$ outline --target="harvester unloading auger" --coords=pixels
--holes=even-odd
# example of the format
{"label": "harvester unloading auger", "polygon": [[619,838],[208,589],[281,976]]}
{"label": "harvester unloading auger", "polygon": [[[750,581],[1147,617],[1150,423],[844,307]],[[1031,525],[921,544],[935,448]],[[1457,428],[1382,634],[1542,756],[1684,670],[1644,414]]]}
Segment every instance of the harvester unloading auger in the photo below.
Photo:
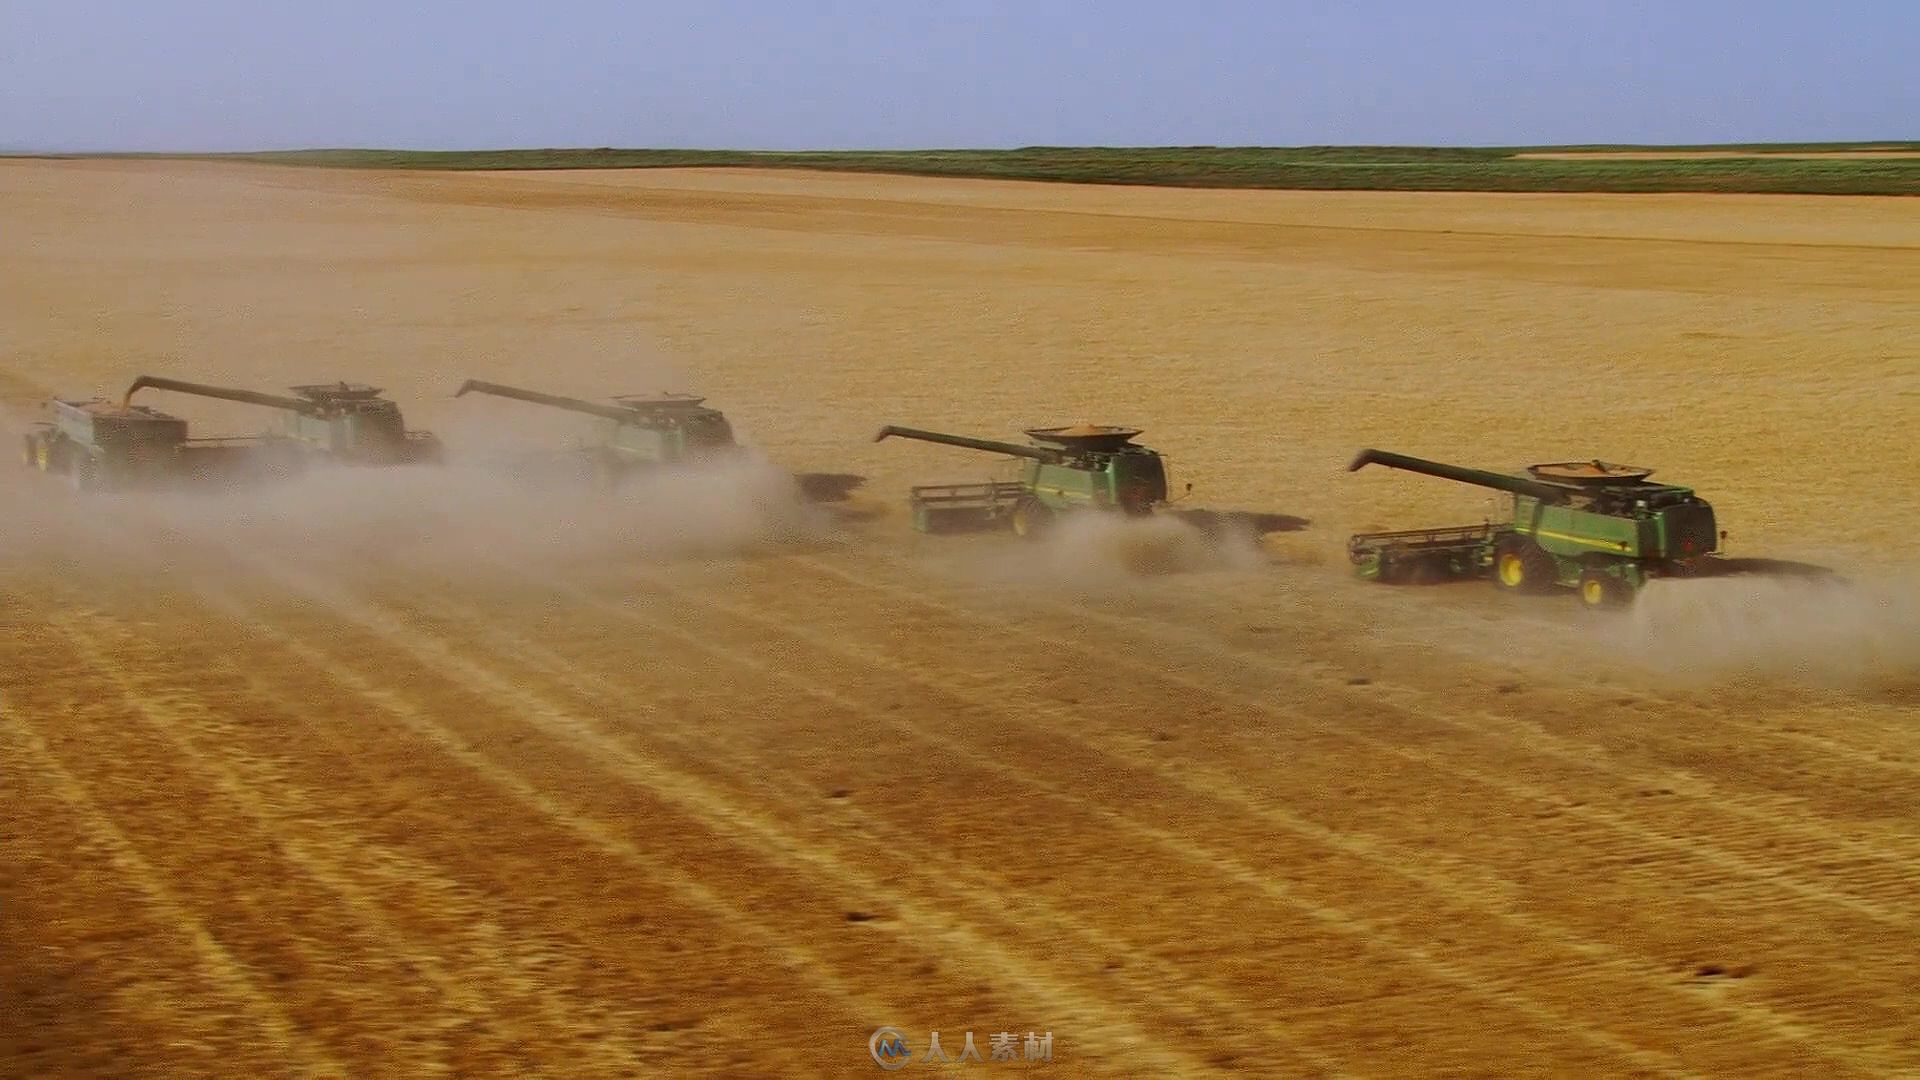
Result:
{"label": "harvester unloading auger", "polygon": [[141,389],[164,390],[263,406],[281,411],[279,426],[265,438],[286,441],[324,459],[344,464],[395,465],[437,462],[441,457],[441,444],[430,432],[406,430],[398,404],[382,397],[380,388],[346,382],[291,386],[292,397],[141,374],[124,393],[121,407],[130,409],[132,396]]}
{"label": "harvester unloading auger", "polygon": [[1600,606],[1628,602],[1647,581],[1660,576],[1695,576],[1711,570],[1720,539],[1712,506],[1688,488],[1649,482],[1650,469],[1591,461],[1531,465],[1524,476],[1454,466],[1370,448],[1355,456],[1348,471],[1375,464],[1508,492],[1512,495],[1511,521],[1453,528],[1357,534],[1348,541],[1349,556],[1361,578],[1391,582],[1487,576],[1502,590],[1534,593],[1562,586],[1574,588],[1587,605]]}
{"label": "harvester unloading auger", "polygon": [[1085,424],[1068,427],[1027,429],[1030,445],[979,439],[896,426],[882,427],[873,440],[901,437],[1025,458],[1021,478],[1015,481],[915,486],[909,496],[915,528],[923,532],[953,532],[1009,525],[1018,536],[1039,536],[1059,514],[1091,508],[1137,516],[1149,515],[1169,501],[1165,459],[1155,450],[1133,443],[1139,429]]}
{"label": "harvester unloading auger", "polygon": [[580,448],[595,471],[608,480],[636,467],[675,464],[732,452],[737,446],[730,425],[721,412],[703,405],[703,397],[681,394],[612,396],[607,402],[588,401],[470,378],[455,393],[456,398],[472,391],[594,416],[604,421],[590,443]]}

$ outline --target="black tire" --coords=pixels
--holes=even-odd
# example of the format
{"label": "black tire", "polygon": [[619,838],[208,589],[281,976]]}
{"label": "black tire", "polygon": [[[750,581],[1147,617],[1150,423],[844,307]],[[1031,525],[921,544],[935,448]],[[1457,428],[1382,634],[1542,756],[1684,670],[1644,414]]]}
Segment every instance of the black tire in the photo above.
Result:
{"label": "black tire", "polygon": [[1598,569],[1585,569],[1580,575],[1577,591],[1584,606],[1590,609],[1614,608],[1624,606],[1631,601],[1633,594],[1631,587],[1621,578]]}
{"label": "black tire", "polygon": [[1498,542],[1494,555],[1493,580],[1495,587],[1505,592],[1537,594],[1551,589],[1557,577],[1552,559],[1531,540],[1521,537],[1509,537]]}
{"label": "black tire", "polygon": [[40,446],[41,440],[40,436],[33,434],[26,434],[24,438],[24,445],[23,460],[25,465],[31,468],[40,468]]}
{"label": "black tire", "polygon": [[1054,523],[1055,512],[1036,498],[1029,496],[1021,499],[1016,503],[1010,515],[1010,525],[1015,535],[1028,540],[1038,540],[1048,532]]}

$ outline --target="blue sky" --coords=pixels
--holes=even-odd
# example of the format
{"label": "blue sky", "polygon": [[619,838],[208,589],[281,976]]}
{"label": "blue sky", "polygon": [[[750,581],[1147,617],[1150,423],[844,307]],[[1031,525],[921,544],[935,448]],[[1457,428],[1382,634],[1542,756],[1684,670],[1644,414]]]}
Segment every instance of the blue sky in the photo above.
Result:
{"label": "blue sky", "polygon": [[429,0],[0,0],[0,148],[213,150],[332,146],[422,147],[623,146],[787,148],[1183,144],[1695,142],[1920,138],[1920,3],[1914,0],[1585,2],[1173,2],[1028,0],[714,2]]}

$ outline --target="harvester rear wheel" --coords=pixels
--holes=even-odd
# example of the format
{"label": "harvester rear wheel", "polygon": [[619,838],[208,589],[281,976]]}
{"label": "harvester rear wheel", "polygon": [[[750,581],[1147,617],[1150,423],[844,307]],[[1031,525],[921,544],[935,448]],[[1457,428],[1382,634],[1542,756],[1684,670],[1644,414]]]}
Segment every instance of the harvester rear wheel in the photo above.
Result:
{"label": "harvester rear wheel", "polygon": [[1018,501],[1011,512],[1011,528],[1016,535],[1024,539],[1037,540],[1051,527],[1055,512],[1037,499],[1029,497]]}
{"label": "harvester rear wheel", "polygon": [[1577,588],[1581,601],[1586,607],[1594,609],[1622,606],[1631,598],[1631,591],[1625,582],[1618,577],[1600,570],[1588,569],[1581,572]]}
{"label": "harvester rear wheel", "polygon": [[1534,543],[1523,538],[1509,538],[1500,542],[1495,551],[1493,582],[1503,591],[1518,593],[1536,593],[1544,591],[1553,584],[1556,576],[1551,558]]}
{"label": "harvester rear wheel", "polygon": [[29,467],[43,468],[41,457],[40,438],[33,434],[26,434],[24,438],[24,464]]}

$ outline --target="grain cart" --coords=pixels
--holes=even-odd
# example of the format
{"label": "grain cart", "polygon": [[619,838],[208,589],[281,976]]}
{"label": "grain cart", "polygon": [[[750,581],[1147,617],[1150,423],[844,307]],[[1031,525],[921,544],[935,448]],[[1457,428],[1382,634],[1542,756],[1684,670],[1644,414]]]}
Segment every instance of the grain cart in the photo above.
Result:
{"label": "grain cart", "polygon": [[1168,503],[1168,479],[1164,458],[1154,450],[1133,443],[1138,429],[1095,425],[1026,429],[1031,445],[970,438],[896,426],[884,426],[873,438],[878,441],[895,436],[1004,454],[1026,460],[1018,481],[915,486],[909,498],[915,529],[930,533],[960,532],[1007,526],[1020,537],[1037,537],[1062,513],[1085,509],[1113,511],[1144,517]]}
{"label": "grain cart", "polygon": [[1448,465],[1370,448],[1355,456],[1348,471],[1376,464],[1508,492],[1512,495],[1511,521],[1473,526],[1359,534],[1349,539],[1348,553],[1360,577],[1387,582],[1486,576],[1505,592],[1541,592],[1557,587],[1574,587],[1583,602],[1594,607],[1627,602],[1650,578],[1704,573],[1720,539],[1712,507],[1687,488],[1648,482],[1653,470],[1596,461],[1535,464],[1522,477]]}
{"label": "grain cart", "polygon": [[155,487],[184,482],[282,476],[299,471],[301,460],[281,445],[256,439],[188,438],[187,421],[150,408],[102,400],[55,400],[47,403],[52,417],[25,436],[25,463],[47,473],[67,476],[76,489],[87,491]]}
{"label": "grain cart", "polygon": [[636,468],[686,462],[735,451],[737,447],[730,425],[721,412],[703,405],[705,398],[686,394],[614,395],[610,404],[560,396],[479,380],[467,380],[454,396],[478,392],[595,416],[604,420],[593,441],[579,448],[592,470],[603,479],[611,479]]}
{"label": "grain cart", "polygon": [[266,438],[283,440],[313,455],[342,464],[369,465],[397,465],[438,462],[441,458],[441,443],[429,432],[407,430],[397,403],[379,396],[383,392],[375,387],[343,382],[290,387],[294,398],[142,374],[127,389],[123,402],[129,404],[134,393],[146,387],[259,405],[281,410],[279,425]]}

